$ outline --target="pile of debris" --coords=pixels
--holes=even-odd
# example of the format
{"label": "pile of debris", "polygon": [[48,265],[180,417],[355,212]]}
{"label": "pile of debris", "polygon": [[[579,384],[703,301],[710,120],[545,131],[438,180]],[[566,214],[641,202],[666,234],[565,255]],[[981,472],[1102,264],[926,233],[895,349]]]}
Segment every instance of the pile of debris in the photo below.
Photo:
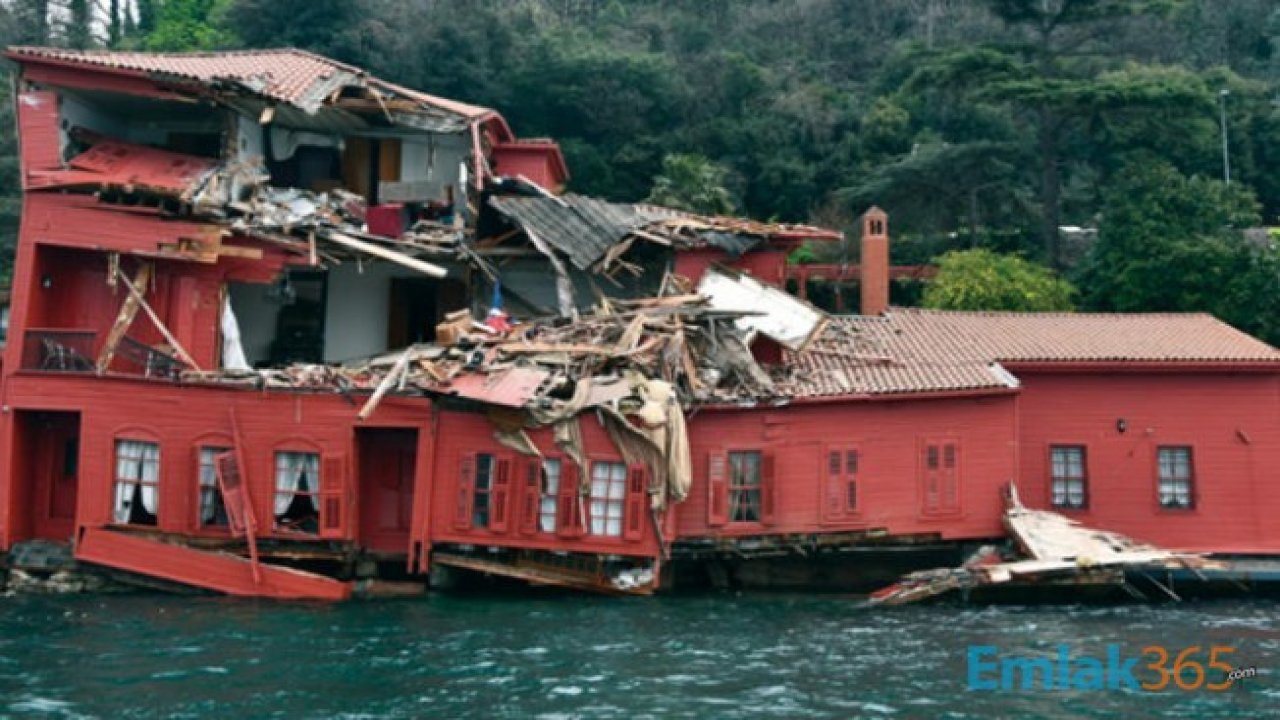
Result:
{"label": "pile of debris", "polygon": [[265,389],[327,390],[347,395],[368,394],[357,416],[368,419],[388,394],[427,396],[481,408],[494,426],[497,440],[525,454],[540,455],[526,430],[551,426],[560,449],[580,463],[585,460],[578,420],[583,413],[595,413],[626,461],[649,467],[655,507],[687,495],[691,474],[685,412],[694,404],[750,404],[788,401],[770,374],[754,358],[751,345],[760,335],[787,348],[802,349],[828,323],[824,313],[749,276],[713,267],[694,294],[683,280],[669,276],[663,284],[665,294],[643,299],[602,301],[595,311],[574,320],[556,317],[512,325],[500,311],[478,323],[467,309],[451,314],[436,329],[439,345],[417,345],[350,366],[302,364],[278,369],[182,373],[183,382],[213,382]]}
{"label": "pile of debris", "polygon": [[959,568],[925,570],[908,574],[898,582],[871,595],[871,604],[895,605],[908,604],[959,590],[1001,585],[1047,585],[1086,580],[1112,584],[1140,596],[1126,581],[1125,572],[1138,573],[1175,600],[1179,597],[1151,573],[1162,570],[1185,569],[1198,573],[1202,570],[1223,568],[1224,564],[1199,554],[1166,550],[1117,533],[1084,527],[1075,521],[1056,513],[1026,508],[1020,501],[1015,486],[1011,485],[1006,497],[1007,507],[1003,521],[1015,548],[1016,557],[1006,559],[993,547],[984,547]]}

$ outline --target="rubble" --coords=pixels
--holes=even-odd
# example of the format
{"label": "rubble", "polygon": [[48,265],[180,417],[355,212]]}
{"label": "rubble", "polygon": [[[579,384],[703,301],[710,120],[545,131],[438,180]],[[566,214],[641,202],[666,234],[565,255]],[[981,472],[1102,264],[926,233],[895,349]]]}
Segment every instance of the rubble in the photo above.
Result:
{"label": "rubble", "polygon": [[1089,581],[1116,585],[1137,596],[1138,592],[1126,584],[1125,572],[1134,572],[1142,575],[1176,601],[1179,597],[1150,574],[1155,570],[1185,569],[1194,571],[1225,568],[1224,563],[1206,558],[1203,554],[1166,550],[1117,533],[1082,526],[1077,522],[1057,513],[1026,508],[1020,501],[1015,486],[1011,485],[1006,498],[1007,508],[1002,519],[1015,549],[1014,556],[1005,560],[994,547],[984,547],[958,568],[917,571],[904,576],[899,582],[873,593],[870,598],[871,604],[896,605],[912,603],[958,590],[1010,584],[1043,585]]}

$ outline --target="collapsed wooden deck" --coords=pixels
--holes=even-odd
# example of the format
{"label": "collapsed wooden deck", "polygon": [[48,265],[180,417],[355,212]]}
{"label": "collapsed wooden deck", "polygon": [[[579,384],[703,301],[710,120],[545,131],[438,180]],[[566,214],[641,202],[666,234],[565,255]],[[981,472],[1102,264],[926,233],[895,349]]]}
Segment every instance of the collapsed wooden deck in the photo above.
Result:
{"label": "collapsed wooden deck", "polygon": [[994,547],[984,547],[959,568],[925,570],[908,574],[896,583],[872,594],[870,601],[875,604],[893,605],[908,604],[959,590],[1010,584],[1069,585],[1113,585],[1138,596],[1126,583],[1126,573],[1141,574],[1168,596],[1179,599],[1174,591],[1156,578],[1155,574],[1176,570],[1188,571],[1203,579],[1207,570],[1228,570],[1227,564],[1199,554],[1166,550],[1114,532],[1085,527],[1058,513],[1027,508],[1021,503],[1015,486],[1011,485],[1006,496],[1007,508],[1002,520],[1019,557],[1011,560],[1003,559]]}
{"label": "collapsed wooden deck", "polygon": [[240,597],[261,597],[282,600],[311,600],[334,601],[346,600],[351,596],[352,584],[316,574],[268,563],[256,563],[250,559],[224,552],[206,551],[104,528],[86,528],[79,537],[74,553],[76,560]]}

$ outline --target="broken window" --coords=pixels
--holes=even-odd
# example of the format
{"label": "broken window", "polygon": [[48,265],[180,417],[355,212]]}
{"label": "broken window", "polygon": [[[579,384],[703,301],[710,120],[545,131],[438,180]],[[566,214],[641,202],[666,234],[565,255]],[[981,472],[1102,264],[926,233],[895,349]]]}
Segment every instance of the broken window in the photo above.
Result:
{"label": "broken window", "polygon": [[590,501],[591,535],[622,536],[623,520],[627,486],[627,466],[620,462],[593,462]]}
{"label": "broken window", "polygon": [[273,509],[277,529],[314,533],[318,532],[320,501],[319,493],[320,485],[319,454],[313,452],[277,451],[276,456],[276,488]]}
{"label": "broken window", "polygon": [[1085,450],[1084,446],[1052,446],[1051,451],[1051,502],[1054,507],[1079,509],[1087,506],[1087,487]]}
{"label": "broken window", "polygon": [[120,439],[115,442],[116,462],[113,513],[113,519],[115,523],[155,526],[158,518],[158,488],[160,453],[158,443],[145,441]]}
{"label": "broken window", "polygon": [[228,525],[227,513],[224,500],[217,479],[216,460],[219,455],[230,452],[230,448],[204,446],[199,448],[198,471],[199,493],[199,517],[201,526],[224,527]]}
{"label": "broken window", "polygon": [[539,530],[543,532],[556,532],[556,513],[560,484],[562,463],[561,459],[546,459],[542,461],[543,480],[540,497],[539,514]]}
{"label": "broken window", "polygon": [[476,456],[474,485],[474,498],[472,508],[472,527],[488,527],[490,519],[490,503],[496,464],[494,456],[489,454],[480,454]]}
{"label": "broken window", "polygon": [[1191,447],[1186,446],[1165,446],[1157,448],[1158,481],[1159,506],[1166,508],[1190,508],[1194,506],[1194,478]]}
{"label": "broken window", "polygon": [[728,494],[728,521],[733,522],[761,522],[761,453],[758,451],[728,452],[730,471]]}

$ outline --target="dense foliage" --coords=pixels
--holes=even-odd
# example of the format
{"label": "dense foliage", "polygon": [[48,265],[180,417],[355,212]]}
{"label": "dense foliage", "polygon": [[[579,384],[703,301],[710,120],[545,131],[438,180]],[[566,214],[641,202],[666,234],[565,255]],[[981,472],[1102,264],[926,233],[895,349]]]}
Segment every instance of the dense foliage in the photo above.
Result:
{"label": "dense foliage", "polygon": [[985,249],[947,252],[938,259],[938,274],[923,293],[923,304],[929,308],[956,310],[1059,311],[1073,310],[1072,297],[1076,291],[1071,284],[1055,275],[1052,270],[1013,255],[995,253]]}
{"label": "dense foliage", "polygon": [[[1255,316],[1280,294],[1275,244],[1244,242],[1233,230],[1255,222],[1276,223],[1280,210],[1280,10],[1273,0],[278,0],[116,0],[87,4],[65,0],[10,0],[0,8],[0,40],[167,50],[294,45],[320,52],[429,92],[499,108],[521,135],[557,137],[566,151],[575,191],[622,200],[656,199],[708,210],[734,209],[756,217],[836,225],[854,237],[858,213],[875,203],[892,215],[895,263],[925,263],[949,251],[976,248],[1016,254],[1054,268],[1077,282],[1081,309],[1204,309],[1280,342],[1276,321]],[[0,195],[13,197],[12,137],[0,133]],[[1063,243],[1058,228],[1065,225],[1099,228],[1099,241],[1091,247]],[[821,260],[856,260],[856,244],[812,251]],[[1221,120],[1225,119],[1232,183],[1224,188]],[[1169,215],[1172,192],[1196,200]],[[11,233],[12,204],[0,206],[2,230]],[[100,8],[87,25],[82,6]]]}

